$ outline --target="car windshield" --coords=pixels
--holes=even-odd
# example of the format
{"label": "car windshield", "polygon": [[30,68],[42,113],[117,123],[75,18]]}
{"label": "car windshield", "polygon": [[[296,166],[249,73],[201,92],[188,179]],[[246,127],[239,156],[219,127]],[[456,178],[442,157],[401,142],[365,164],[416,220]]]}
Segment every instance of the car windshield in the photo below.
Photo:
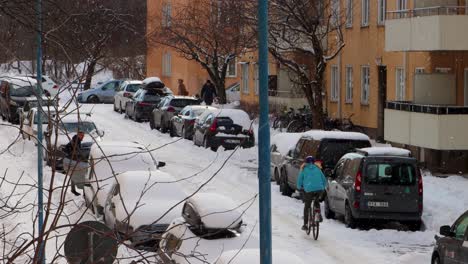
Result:
{"label": "car windshield", "polygon": [[170,105],[176,107],[180,107],[182,108],[188,105],[196,105],[200,103],[196,100],[192,99],[172,99]]}
{"label": "car windshield", "polygon": [[202,109],[194,109],[193,111],[193,115],[195,116],[199,116],[204,113],[206,109],[200,108]]}
{"label": "car windshield", "polygon": [[319,152],[320,154],[319,158],[321,159],[327,168],[333,168],[341,157],[346,154],[354,150],[354,149],[361,148],[370,147],[370,143],[367,141],[352,140],[338,139],[328,139],[322,141]]}
{"label": "car windshield", "polygon": [[78,131],[82,131],[86,133],[89,133],[93,131],[94,130],[98,130],[93,122],[88,122],[84,121],[86,122],[67,122],[61,123],[61,129],[63,129],[67,132],[70,133],[75,133]]}
{"label": "car windshield", "polygon": [[381,162],[375,163],[368,164],[366,168],[365,181],[367,184],[374,185],[398,185],[409,186],[413,185],[417,182],[416,177],[417,177],[416,170],[415,166],[413,164],[403,163],[398,163]]}
{"label": "car windshield", "polygon": [[127,91],[130,92],[135,92],[139,90],[142,86],[141,84],[129,84],[127,87]]}
{"label": "car windshield", "polygon": [[35,95],[35,87],[33,86],[15,86],[15,84],[11,90],[10,88],[10,94],[11,96],[26,97]]}

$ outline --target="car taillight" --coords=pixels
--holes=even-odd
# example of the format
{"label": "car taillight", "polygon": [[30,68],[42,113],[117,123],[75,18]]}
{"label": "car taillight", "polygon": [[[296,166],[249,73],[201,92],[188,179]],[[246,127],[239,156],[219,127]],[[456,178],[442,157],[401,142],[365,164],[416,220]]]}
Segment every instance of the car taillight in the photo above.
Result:
{"label": "car taillight", "polygon": [[192,125],[195,124],[195,120],[190,120],[189,123],[190,124]]}
{"label": "car taillight", "polygon": [[423,181],[421,173],[419,173],[418,188],[418,192],[421,197],[423,194]]}
{"label": "car taillight", "polygon": [[151,103],[142,102],[138,102],[137,105],[138,106],[151,106]]}
{"label": "car taillight", "polygon": [[58,89],[60,87],[58,85],[54,85],[53,88],[54,89]]}
{"label": "car taillight", "polygon": [[127,97],[131,97],[131,93],[127,92],[124,92],[123,96],[129,98]]}
{"label": "car taillight", "polygon": [[357,209],[359,208],[359,201],[354,201],[353,203],[353,207]]}
{"label": "car taillight", "polygon": [[170,105],[167,109],[167,112],[171,112],[171,113],[175,112],[175,108],[174,108],[171,106]]}
{"label": "car taillight", "polygon": [[212,132],[216,132],[217,128],[217,119],[213,119],[215,120],[213,121],[212,125],[211,125],[209,130]]}
{"label": "car taillight", "polygon": [[354,183],[354,187],[355,191],[359,193],[361,192],[362,182],[362,175],[361,171],[358,171],[356,177],[356,179]]}

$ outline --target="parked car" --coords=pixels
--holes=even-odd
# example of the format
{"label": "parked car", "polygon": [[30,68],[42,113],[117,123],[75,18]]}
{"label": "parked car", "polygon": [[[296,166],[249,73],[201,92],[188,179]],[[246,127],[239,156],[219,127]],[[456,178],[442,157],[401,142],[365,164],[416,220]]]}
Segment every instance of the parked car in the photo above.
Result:
{"label": "parked car", "polygon": [[[3,120],[7,120],[12,123],[19,124],[20,120],[20,109],[29,101],[37,101],[37,93],[36,91],[37,87],[37,83],[35,79],[27,77],[17,76],[19,77],[5,77],[0,79],[0,114]],[[50,100],[45,96],[41,98],[44,102]]]}
{"label": "parked car", "polygon": [[297,143],[303,134],[301,133],[278,133],[272,137],[271,142],[270,151],[271,161],[270,165],[271,171],[271,177],[272,181],[275,181],[279,186],[280,182],[280,172],[285,162],[285,158],[288,152],[295,147]]}
{"label": "parked car", "polygon": [[467,211],[459,217],[452,226],[447,225],[440,227],[440,236],[437,235],[435,236],[436,244],[435,244],[431,262],[433,264],[443,264],[468,263],[468,211]]}
{"label": "parked car", "polygon": [[103,216],[107,195],[110,191],[112,179],[117,175],[129,171],[154,171],[166,164],[162,162],[157,162],[153,155],[143,145],[132,142],[100,142],[102,143],[92,145],[89,157],[89,167],[87,177],[83,180],[84,184],[84,196],[87,207],[92,209],[93,212],[99,216]]}
{"label": "parked car", "polygon": [[131,101],[131,99],[137,91],[141,88],[142,88],[142,81],[134,80],[130,80],[128,81],[124,81],[119,87],[116,91],[114,98],[114,111],[122,113],[124,113],[126,104],[127,102]]}
{"label": "parked car", "polygon": [[90,89],[84,91],[77,94],[77,101],[80,103],[91,103],[95,104],[100,103],[114,103],[114,97],[116,90],[120,85],[122,81],[120,80],[111,80],[106,82],[95,88]]}
{"label": "parked car", "polygon": [[[60,88],[50,77],[46,75],[42,75],[42,88],[44,92],[44,96],[45,95],[49,97],[56,97],[59,92]],[[37,80],[37,77],[35,76],[27,76],[29,77]]]}
{"label": "parked car", "polygon": [[242,110],[234,109],[219,109],[215,110],[207,110],[199,117],[195,123],[193,140],[195,145],[203,146],[216,152],[220,145],[227,149],[233,149],[239,146],[245,148],[249,148],[255,146],[255,138],[252,126],[252,122],[247,113]]}
{"label": "parked car", "polygon": [[355,152],[344,155],[338,162],[331,176],[326,190],[325,207],[325,214],[326,218],[332,218],[337,214],[344,215],[344,220],[347,227],[354,228],[360,220],[389,220],[407,223],[411,230],[419,230],[422,223],[421,218],[423,210],[423,189],[422,178],[417,159],[411,156],[411,152],[401,148],[374,147],[361,149]]}
{"label": "parked car", "polygon": [[27,139],[31,140],[32,135],[35,139],[38,135],[37,130],[37,125],[39,122],[39,115],[41,115],[42,121],[43,132],[47,132],[47,126],[49,123],[54,121],[56,114],[55,108],[43,107],[39,111],[39,108],[35,107],[26,112],[22,111],[20,114],[21,118],[20,119],[20,126],[21,130],[20,132],[22,135],[23,139]]}
{"label": "parked car", "polygon": [[[81,113],[79,117],[76,113],[68,113],[60,115],[57,122],[50,123],[44,131],[46,145],[49,149],[45,153],[44,158],[49,166],[55,166],[56,169],[63,169],[63,161],[65,157],[64,148],[77,133],[79,131],[85,132],[85,136],[81,144],[80,156],[82,160],[87,160],[92,146],[95,142],[101,142],[105,134],[103,130],[98,129],[95,123],[94,123],[90,114]],[[58,126],[58,133],[55,132],[55,126]]]}
{"label": "parked car", "polygon": [[226,89],[226,96],[227,102],[231,103],[233,102],[240,101],[240,83],[235,83]]}
{"label": "parked car", "polygon": [[228,198],[217,194],[207,193],[198,193],[186,201],[183,207],[182,214],[182,218],[178,218],[174,220],[163,235],[160,243],[159,254],[163,263],[180,264],[213,263],[221,253],[225,251],[254,248],[258,248],[258,242],[252,237],[248,238],[249,232],[243,232],[242,215],[238,205]]}
{"label": "parked car", "polygon": [[171,125],[171,119],[181,111],[185,106],[190,105],[197,105],[200,103],[199,99],[193,97],[183,96],[174,96],[170,95],[172,96],[167,96],[163,98],[156,108],[152,111],[152,115],[150,119],[150,126],[153,130],[155,128],[160,129],[162,133],[165,133],[172,128]]}
{"label": "parked car", "polygon": [[319,130],[311,130],[303,134],[293,149],[288,152],[285,158],[285,162],[280,172],[280,190],[283,195],[290,196],[297,188],[296,184],[301,165],[307,156],[313,156],[321,163],[323,171],[328,176],[333,169],[340,158],[345,154],[353,151],[357,148],[362,148],[371,147],[370,138],[366,135],[361,133],[351,132],[325,131]]}
{"label": "parked car", "polygon": [[126,102],[125,113],[126,117],[130,118],[140,123],[143,120],[150,120],[151,125],[151,118],[153,109],[156,108],[161,101],[165,96],[171,95],[162,90],[158,89],[139,89],[135,94],[130,100]]}
{"label": "parked car", "polygon": [[[260,264],[260,249],[243,249],[241,250],[237,249],[227,251],[221,254],[214,264]],[[272,249],[272,258],[273,264],[283,264],[287,263],[296,264],[305,264],[305,262],[295,255],[287,251]]]}
{"label": "parked car", "polygon": [[104,219],[106,224],[117,231],[123,238],[128,239],[132,242],[132,246],[149,250],[155,250],[159,245],[160,236],[165,232],[172,220],[179,216],[182,209],[182,202],[187,196],[180,185],[174,178],[163,172],[159,171],[127,171],[111,179],[109,191],[107,197],[104,208]]}
{"label": "parked car", "polygon": [[171,136],[179,136],[185,139],[192,139],[194,131],[194,125],[197,118],[207,110],[216,110],[216,108],[210,106],[194,105],[188,105],[181,110],[179,114],[175,115],[171,120]]}

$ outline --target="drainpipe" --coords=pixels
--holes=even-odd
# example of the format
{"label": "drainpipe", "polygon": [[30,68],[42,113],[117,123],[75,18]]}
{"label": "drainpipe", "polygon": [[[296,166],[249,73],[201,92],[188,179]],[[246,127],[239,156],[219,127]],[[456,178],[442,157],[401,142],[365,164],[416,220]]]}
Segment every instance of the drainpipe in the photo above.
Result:
{"label": "drainpipe", "polygon": [[[407,64],[408,64],[408,51],[404,51],[403,58],[403,65],[404,77],[405,89],[405,93],[404,97],[405,101],[407,100],[407,96],[406,95],[409,90],[409,82],[406,81],[410,78],[407,78],[408,75],[409,77],[409,72],[406,70],[409,68]],[[414,88],[415,88],[413,84],[412,102],[413,100],[414,102]]]}
{"label": "drainpipe", "polygon": [[341,96],[342,98],[341,80],[342,58],[341,51],[338,55],[338,118],[341,119],[342,117],[342,106],[341,101],[342,103]]}

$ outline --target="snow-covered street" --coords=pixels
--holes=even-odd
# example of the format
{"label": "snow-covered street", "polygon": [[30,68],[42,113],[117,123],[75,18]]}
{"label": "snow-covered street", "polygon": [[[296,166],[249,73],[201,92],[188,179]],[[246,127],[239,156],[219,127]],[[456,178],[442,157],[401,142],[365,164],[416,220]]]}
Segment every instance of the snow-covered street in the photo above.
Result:
{"label": "snow-covered street", "polygon": [[[399,231],[391,226],[383,229],[357,230],[348,229],[340,220],[325,220],[321,227],[319,240],[315,241],[300,230],[303,206],[300,200],[281,195],[276,184],[272,182],[272,199],[273,247],[295,253],[305,261],[316,263],[345,263],[429,263],[435,235],[440,225],[452,224],[455,219],[468,208],[468,180],[461,177],[438,178],[427,175],[424,179],[424,213],[423,217],[426,227],[426,231],[416,232]],[[148,123],[136,123],[113,111],[111,105],[83,105],[83,111],[93,111],[92,118],[100,129],[105,131],[105,141],[136,141],[155,149],[154,154],[157,159],[168,164],[162,169],[176,177],[189,192],[194,191],[218,170],[227,159],[227,164],[203,190],[226,195],[238,203],[245,203],[256,197],[258,191],[257,178],[257,148],[241,149],[235,152],[220,150],[216,153],[206,149],[194,146],[191,141],[174,138],[150,129]],[[17,179],[22,172],[26,172],[20,183],[33,183],[36,178],[36,160],[34,144],[30,141],[19,140],[11,149],[5,151],[18,135],[18,130],[1,123],[0,130],[0,168],[2,175],[8,169],[9,180]],[[31,221],[32,207],[27,212],[2,220],[2,224],[11,225],[19,224],[24,229],[31,229]],[[258,205],[257,200],[246,213],[244,220],[250,226],[256,226],[258,219]],[[83,198],[69,195],[67,208],[75,206],[85,208]],[[6,195],[11,189],[12,184],[4,183],[1,187],[0,195]],[[36,192],[26,194],[28,199],[36,199]],[[51,170],[46,168],[46,179]],[[20,187],[27,192],[27,187]],[[78,220],[78,215],[71,216]]]}

